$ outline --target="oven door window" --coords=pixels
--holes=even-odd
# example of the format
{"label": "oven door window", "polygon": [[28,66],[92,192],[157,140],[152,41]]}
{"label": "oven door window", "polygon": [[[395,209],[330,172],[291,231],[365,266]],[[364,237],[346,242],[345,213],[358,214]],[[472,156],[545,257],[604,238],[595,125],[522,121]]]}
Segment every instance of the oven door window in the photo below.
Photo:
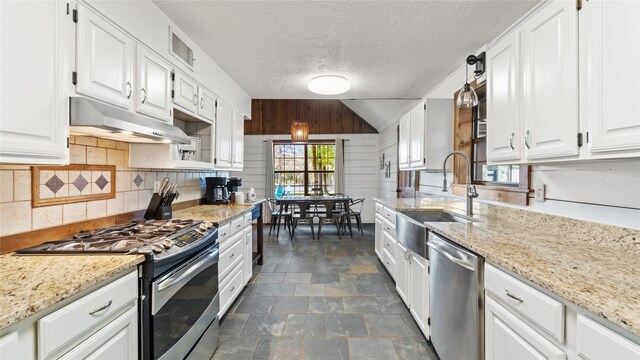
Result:
{"label": "oven door window", "polygon": [[[183,274],[188,274],[191,278],[186,281],[177,282],[166,287],[165,291],[175,291],[157,311],[152,317],[152,338],[154,358],[161,356],[174,346],[195,325],[202,316],[210,319],[206,326],[216,317],[219,310],[219,305],[209,308],[210,313],[214,310],[216,314],[204,314],[218,293],[218,264],[216,255],[216,262],[201,265],[202,270],[198,269],[194,270],[189,268],[198,266],[197,261],[192,265],[182,270]],[[157,287],[162,287],[164,282],[173,280],[169,278],[155,285]],[[178,290],[170,289],[169,286],[181,286]]]}

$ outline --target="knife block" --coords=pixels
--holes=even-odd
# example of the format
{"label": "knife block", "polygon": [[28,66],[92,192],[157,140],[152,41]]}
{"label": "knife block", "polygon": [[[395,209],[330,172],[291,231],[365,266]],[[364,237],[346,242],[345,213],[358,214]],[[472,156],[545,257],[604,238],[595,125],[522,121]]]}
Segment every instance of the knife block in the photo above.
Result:
{"label": "knife block", "polygon": [[152,219],[159,220],[167,220],[172,218],[172,206],[168,205],[164,206],[162,205],[164,198],[158,194],[154,193],[146,211],[144,215],[144,219],[148,220]]}

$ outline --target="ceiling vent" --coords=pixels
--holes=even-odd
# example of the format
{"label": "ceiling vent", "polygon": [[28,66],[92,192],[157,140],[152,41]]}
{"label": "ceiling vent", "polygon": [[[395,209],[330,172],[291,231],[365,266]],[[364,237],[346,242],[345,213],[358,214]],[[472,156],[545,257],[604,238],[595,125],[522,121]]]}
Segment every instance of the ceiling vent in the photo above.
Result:
{"label": "ceiling vent", "polygon": [[193,66],[195,60],[193,56],[193,51],[191,47],[184,42],[170,27],[170,53],[184,64],[193,71]]}

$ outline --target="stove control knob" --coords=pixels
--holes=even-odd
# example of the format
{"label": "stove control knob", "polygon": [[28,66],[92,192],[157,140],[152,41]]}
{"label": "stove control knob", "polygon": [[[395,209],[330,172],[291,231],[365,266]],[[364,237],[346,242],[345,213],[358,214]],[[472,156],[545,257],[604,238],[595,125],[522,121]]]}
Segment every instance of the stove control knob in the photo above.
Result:
{"label": "stove control knob", "polygon": [[163,241],[162,244],[164,247],[164,248],[168,249],[174,245],[174,242],[172,240],[168,239],[167,239]]}
{"label": "stove control knob", "polygon": [[153,244],[151,248],[151,250],[155,253],[162,253],[164,251],[164,247],[162,245],[158,244]]}
{"label": "stove control knob", "polygon": [[207,221],[207,222],[204,223],[207,229],[209,229],[213,227],[213,223]]}

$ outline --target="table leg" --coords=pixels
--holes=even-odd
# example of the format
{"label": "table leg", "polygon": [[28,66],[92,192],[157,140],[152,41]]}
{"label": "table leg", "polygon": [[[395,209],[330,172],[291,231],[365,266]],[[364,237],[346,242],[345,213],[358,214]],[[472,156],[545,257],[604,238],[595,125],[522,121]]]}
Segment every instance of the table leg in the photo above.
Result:
{"label": "table leg", "polygon": [[257,247],[258,265],[263,265],[264,260],[263,249],[263,204],[260,204],[260,211],[259,215],[257,219]]}

